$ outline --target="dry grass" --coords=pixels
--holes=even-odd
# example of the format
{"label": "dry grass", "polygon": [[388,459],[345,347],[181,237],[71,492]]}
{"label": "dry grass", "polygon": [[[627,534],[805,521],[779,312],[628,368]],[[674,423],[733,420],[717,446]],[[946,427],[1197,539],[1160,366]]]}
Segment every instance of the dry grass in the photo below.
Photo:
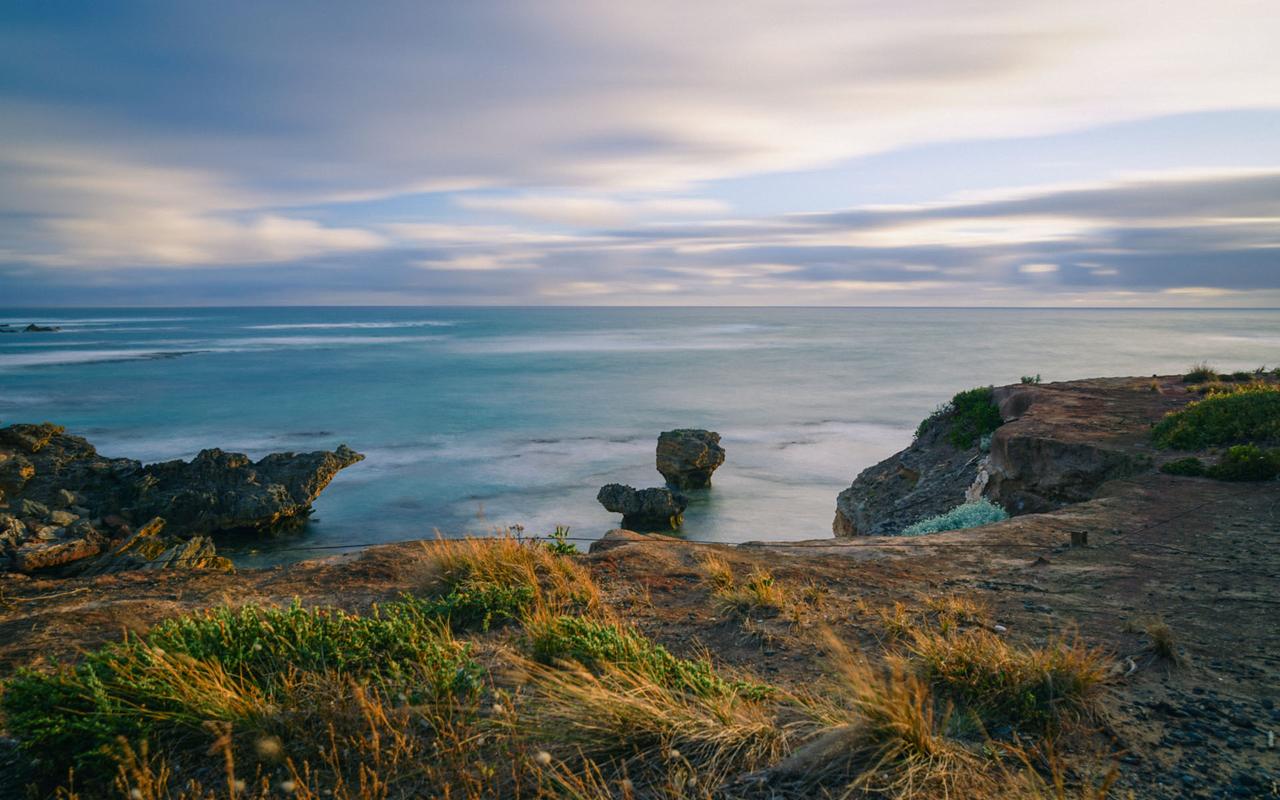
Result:
{"label": "dry grass", "polygon": [[741,584],[735,581],[721,587],[713,589],[712,594],[725,612],[740,617],[771,617],[779,615],[788,609],[792,602],[786,587],[773,576],[771,572],[761,567],[754,567]]}
{"label": "dry grass", "polygon": [[891,660],[883,670],[873,667],[863,656],[854,653],[830,634],[827,639],[837,684],[825,695],[798,697],[798,702],[821,728],[817,734],[772,771],[781,780],[797,782],[808,791],[823,789],[842,797],[867,794],[897,798],[941,798],[983,796],[991,787],[979,753],[944,735],[951,712],[940,709],[929,684],[911,671],[903,660]]}
{"label": "dry grass", "polygon": [[476,587],[528,592],[528,610],[543,610],[553,613],[570,613],[601,614],[605,608],[601,591],[586,568],[573,557],[556,554],[539,542],[520,540],[510,536],[488,538],[439,539],[424,545],[438,566],[439,578],[434,590],[439,594]]}
{"label": "dry grass", "polygon": [[922,674],[951,699],[978,718],[984,727],[1008,726],[1017,732],[1037,734],[1056,730],[1061,723],[1088,713],[1108,673],[1108,661],[1100,650],[1086,646],[1077,639],[1056,639],[1041,647],[1014,644],[999,635],[983,629],[968,629],[963,631],[916,628],[906,646],[912,658],[921,665]]}

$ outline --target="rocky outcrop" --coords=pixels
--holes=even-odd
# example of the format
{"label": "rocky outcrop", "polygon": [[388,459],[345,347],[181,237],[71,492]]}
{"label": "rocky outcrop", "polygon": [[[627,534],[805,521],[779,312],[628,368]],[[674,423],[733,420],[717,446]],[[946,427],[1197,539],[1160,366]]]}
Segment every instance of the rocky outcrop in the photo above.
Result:
{"label": "rocky outcrop", "polygon": [[106,571],[133,568],[229,568],[229,562],[216,556],[210,535],[241,530],[272,530],[305,520],[312,503],[338,471],[364,458],[344,445],[333,452],[277,453],[255,462],[241,454],[205,449],[194,460],[145,465],[135,460],[105,458],[84,438],[68,435],[59,425],[41,424],[0,427],[0,566],[24,572],[61,568]]}
{"label": "rocky outcrop", "polygon": [[959,450],[947,441],[948,428],[945,423],[930,426],[907,448],[860,473],[851,486],[838,495],[833,531],[836,536],[893,535],[920,519],[943,513],[964,501],[965,492],[973,482],[983,455],[977,446]]}
{"label": "rocky outcrop", "polygon": [[699,429],[678,429],[664,432],[659,435],[656,456],[656,466],[670,487],[677,489],[698,489],[710,486],[712,473],[725,461],[725,450],[720,445],[720,435],[715,432]]}
{"label": "rocky outcrop", "polygon": [[62,328],[55,326],[41,326],[34,323],[31,323],[23,329],[24,332],[29,333],[60,332]]}
{"label": "rocky outcrop", "polygon": [[892,534],[920,519],[942,513],[963,502],[987,498],[1014,514],[1043,512],[1095,497],[1106,482],[1150,470],[1153,465],[1150,425],[1191,399],[1177,376],[1166,378],[1106,378],[1050,384],[1021,384],[996,388],[992,394],[1003,423],[990,437],[988,454],[976,447],[959,451],[946,440],[944,424],[928,426],[911,446],[860,474],[850,488],[839,494],[833,530],[837,536]]}
{"label": "rocky outcrop", "polygon": [[666,488],[651,488],[640,490],[621,484],[609,484],[599,490],[597,500],[609,511],[623,515],[623,526],[628,529],[641,532],[678,529],[683,523],[682,515],[687,505],[687,498]]}

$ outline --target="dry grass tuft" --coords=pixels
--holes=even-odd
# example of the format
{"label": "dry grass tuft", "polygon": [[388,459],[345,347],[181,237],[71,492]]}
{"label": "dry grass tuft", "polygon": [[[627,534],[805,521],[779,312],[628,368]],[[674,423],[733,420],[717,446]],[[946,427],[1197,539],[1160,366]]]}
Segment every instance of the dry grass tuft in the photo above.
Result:
{"label": "dry grass tuft", "polygon": [[574,557],[555,553],[539,542],[519,540],[511,536],[488,538],[439,539],[424,545],[439,567],[440,576],[434,590],[439,595],[470,593],[478,596],[517,597],[520,612],[543,610],[553,613],[582,613],[599,616],[605,609],[601,591],[586,568]]}

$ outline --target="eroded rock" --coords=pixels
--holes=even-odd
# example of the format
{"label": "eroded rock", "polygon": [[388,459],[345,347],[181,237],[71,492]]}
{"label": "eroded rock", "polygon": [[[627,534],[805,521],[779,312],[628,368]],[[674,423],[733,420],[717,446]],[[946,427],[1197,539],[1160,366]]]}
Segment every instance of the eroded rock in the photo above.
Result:
{"label": "eroded rock", "polygon": [[168,521],[163,537],[151,530],[146,557],[136,562],[163,563],[175,568],[222,568],[230,564],[215,556],[211,539],[194,540],[227,531],[270,530],[304,521],[314,500],[340,470],[364,458],[348,447],[302,454],[276,453],[254,462],[246,456],[214,449],[203,451],[193,460],[144,465],[136,460],[103,458],[86,439],[67,434],[61,426],[48,423],[11,425],[0,429],[0,507],[9,511],[0,521],[0,548],[11,569],[27,571],[62,567],[100,555],[114,554],[125,541],[135,541],[128,549],[118,552],[120,564],[129,563],[123,556],[142,545],[129,526],[161,516]]}
{"label": "eroded rock", "polygon": [[633,487],[620,484],[609,484],[599,490],[597,499],[608,511],[623,514],[623,527],[640,532],[678,529],[681,525],[683,512],[687,506],[687,499],[682,495],[665,488],[650,488],[638,490]]}
{"label": "eroded rock", "polygon": [[725,450],[720,445],[720,435],[715,432],[699,429],[677,429],[659,434],[656,456],[656,466],[670,487],[677,489],[698,489],[710,486],[712,473],[725,461]]}

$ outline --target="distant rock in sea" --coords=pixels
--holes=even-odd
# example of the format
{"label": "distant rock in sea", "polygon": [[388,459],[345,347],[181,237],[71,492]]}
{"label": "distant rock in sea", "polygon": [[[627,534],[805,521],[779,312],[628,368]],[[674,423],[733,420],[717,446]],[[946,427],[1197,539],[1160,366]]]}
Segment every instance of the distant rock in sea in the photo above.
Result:
{"label": "distant rock in sea", "polygon": [[725,462],[725,450],[720,445],[720,435],[715,432],[699,429],[676,429],[659,434],[656,457],[656,469],[662,474],[668,485],[676,489],[698,489],[710,486],[712,473]]}
{"label": "distant rock in sea", "polygon": [[60,332],[62,328],[55,326],[41,326],[34,323],[31,323],[23,329],[24,332],[29,333]]}
{"label": "distant rock in sea", "polygon": [[598,491],[597,500],[609,511],[623,515],[623,526],[634,531],[644,532],[677,529],[681,527],[683,520],[682,516],[688,502],[684,496],[665,488],[650,488],[638,490],[633,487],[617,483],[604,486]]}

